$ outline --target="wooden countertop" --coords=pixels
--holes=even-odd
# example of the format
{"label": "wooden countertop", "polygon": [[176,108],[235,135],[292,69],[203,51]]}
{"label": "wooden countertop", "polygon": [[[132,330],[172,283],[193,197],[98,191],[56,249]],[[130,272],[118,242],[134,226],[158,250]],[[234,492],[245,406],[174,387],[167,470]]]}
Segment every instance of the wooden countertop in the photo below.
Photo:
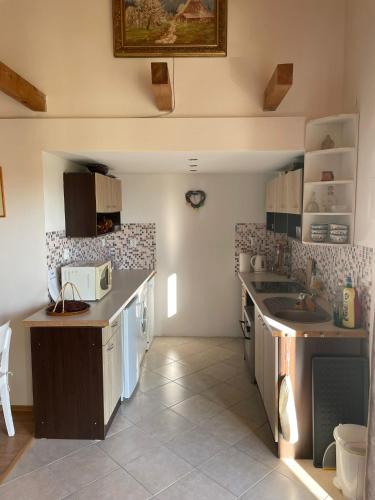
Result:
{"label": "wooden countertop", "polygon": [[139,288],[156,274],[154,270],[123,270],[123,271],[113,271],[113,286],[111,291],[101,300],[97,302],[90,302],[91,307],[88,312],[81,315],[64,317],[48,316],[45,311],[46,306],[25,319],[23,322],[26,326],[33,327],[100,327],[102,328],[108,326],[135,296]]}
{"label": "wooden countertop", "polygon": [[[285,276],[279,275],[275,273],[268,272],[264,273],[239,273],[238,275],[240,280],[261,313],[269,328],[272,332],[272,336],[279,337],[323,338],[367,338],[367,332],[363,329],[347,329],[338,327],[334,325],[332,320],[320,323],[299,323],[282,320],[272,315],[264,303],[264,300],[271,297],[284,297],[297,298],[298,294],[276,293],[258,293],[253,287],[252,282],[269,281],[291,281]],[[331,311],[331,307],[329,303],[322,298],[317,298],[317,304],[326,311]]]}

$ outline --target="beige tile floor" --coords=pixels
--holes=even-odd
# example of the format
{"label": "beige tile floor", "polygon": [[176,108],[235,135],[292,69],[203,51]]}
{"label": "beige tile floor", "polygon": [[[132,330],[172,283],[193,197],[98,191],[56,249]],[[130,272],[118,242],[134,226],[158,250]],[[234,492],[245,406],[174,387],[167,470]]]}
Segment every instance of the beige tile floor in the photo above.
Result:
{"label": "beige tile floor", "polygon": [[314,469],[310,461],[298,461],[292,468],[278,459],[261,401],[256,386],[251,384],[243,356],[241,339],[220,338],[160,337],[154,340],[151,351],[145,356],[140,383],[131,400],[122,404],[105,441],[36,440],[0,489],[0,499],[29,500],[60,499],[141,500],[151,498],[169,500],[227,500],[235,498],[261,500],[296,500],[342,498],[332,484],[333,473]]}

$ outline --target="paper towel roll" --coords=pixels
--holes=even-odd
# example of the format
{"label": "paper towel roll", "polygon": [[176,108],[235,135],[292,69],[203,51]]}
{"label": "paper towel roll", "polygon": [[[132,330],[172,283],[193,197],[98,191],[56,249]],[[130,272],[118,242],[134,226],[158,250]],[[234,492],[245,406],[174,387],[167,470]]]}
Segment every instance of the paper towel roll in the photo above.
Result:
{"label": "paper towel roll", "polygon": [[239,258],[239,269],[241,273],[250,272],[251,270],[251,266],[250,261],[251,257],[250,254],[244,253],[240,253]]}

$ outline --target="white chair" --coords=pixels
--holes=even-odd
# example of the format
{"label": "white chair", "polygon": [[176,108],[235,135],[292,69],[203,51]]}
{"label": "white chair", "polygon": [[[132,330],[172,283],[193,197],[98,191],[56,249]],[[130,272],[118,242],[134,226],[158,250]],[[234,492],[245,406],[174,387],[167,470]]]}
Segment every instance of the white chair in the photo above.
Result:
{"label": "white chair", "polygon": [[9,357],[10,344],[12,332],[8,322],[0,327],[0,353],[1,357],[0,366],[0,397],[7,430],[9,436],[14,436],[15,434],[10,402],[9,393],[8,376],[10,372],[8,371]]}

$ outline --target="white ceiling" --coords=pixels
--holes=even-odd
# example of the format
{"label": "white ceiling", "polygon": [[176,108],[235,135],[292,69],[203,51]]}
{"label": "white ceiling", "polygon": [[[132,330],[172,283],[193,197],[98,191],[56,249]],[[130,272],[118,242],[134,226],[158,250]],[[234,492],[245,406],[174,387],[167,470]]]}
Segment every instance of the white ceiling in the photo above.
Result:
{"label": "white ceiling", "polygon": [[[142,174],[163,173],[190,173],[190,168],[195,168],[200,173],[212,174],[225,173],[264,173],[276,170],[287,165],[295,158],[304,153],[300,151],[222,151],[178,152],[174,151],[156,152],[97,151],[75,153],[67,152],[53,152],[59,156],[80,163],[94,162],[108,165],[113,172],[120,173]],[[190,165],[199,165],[196,167],[190,167]]]}

